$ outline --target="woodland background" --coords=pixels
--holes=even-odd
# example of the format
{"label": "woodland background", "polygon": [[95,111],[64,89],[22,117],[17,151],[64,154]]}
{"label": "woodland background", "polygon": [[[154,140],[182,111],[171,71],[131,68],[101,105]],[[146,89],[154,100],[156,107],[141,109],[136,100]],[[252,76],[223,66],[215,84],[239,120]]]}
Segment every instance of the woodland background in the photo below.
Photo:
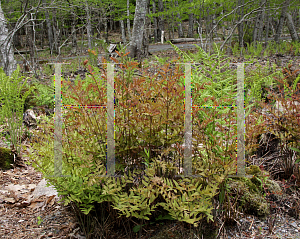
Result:
{"label": "woodland background", "polygon": [[[170,0],[166,1],[162,0],[151,1],[147,0],[121,0],[116,1],[94,0],[74,1],[70,0],[62,1],[53,0],[29,1],[1,0],[4,15],[1,41],[3,63],[10,51],[18,54],[27,67],[35,72],[38,64],[39,56],[45,51],[49,51],[51,56],[55,55],[57,59],[65,52],[69,54],[81,54],[87,48],[91,49],[104,43],[120,43],[126,44],[131,57],[140,59],[148,55],[148,47],[150,43],[160,42],[163,31],[165,40],[177,38],[196,38],[203,44],[203,37],[210,47],[212,42],[215,37],[223,39],[221,49],[226,46],[233,47],[237,41],[240,48],[252,43],[268,41],[271,36],[277,44],[282,33],[289,33],[293,41],[299,41],[299,37],[296,33],[300,26],[300,17],[299,0],[276,0],[272,1],[262,0],[213,1],[209,0]],[[119,37],[113,37],[112,31],[119,33]],[[16,64],[12,62],[14,70]]]}

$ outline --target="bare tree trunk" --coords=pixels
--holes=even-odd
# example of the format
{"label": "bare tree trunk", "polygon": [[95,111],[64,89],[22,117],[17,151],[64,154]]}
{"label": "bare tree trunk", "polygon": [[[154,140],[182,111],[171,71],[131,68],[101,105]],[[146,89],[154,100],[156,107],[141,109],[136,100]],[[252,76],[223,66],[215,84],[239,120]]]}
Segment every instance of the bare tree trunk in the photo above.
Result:
{"label": "bare tree trunk", "polygon": [[[179,38],[183,38],[184,36],[183,28],[182,27],[181,18],[179,13],[177,13],[177,17],[179,20],[178,24],[177,22],[178,30],[178,36]],[[176,6],[178,6],[178,0],[176,0],[175,3]]]}
{"label": "bare tree trunk", "polygon": [[72,47],[71,54],[76,54],[77,52],[77,41],[76,28],[76,24],[77,20],[75,15],[74,8],[73,9],[71,5],[69,2],[69,6],[71,9],[72,20],[71,27],[71,31],[72,43]]}
{"label": "bare tree trunk", "polygon": [[[174,39],[174,35],[175,31],[174,26],[175,25],[174,22],[174,12],[172,12],[171,19],[171,23],[172,27],[171,25],[172,29],[172,39]],[[172,6],[174,4],[173,0],[172,1]]]}
{"label": "bare tree trunk", "polygon": [[271,22],[272,32],[274,36],[275,36],[278,23],[277,23],[276,19],[273,18],[275,17],[271,17],[271,21],[269,22]]}
{"label": "bare tree trunk", "polygon": [[[47,25],[48,37],[50,52],[51,56],[53,53],[53,36],[51,24],[50,20],[49,13],[46,9],[45,11],[46,25]],[[45,0],[43,0],[43,4],[46,4]]]}
{"label": "bare tree trunk", "polygon": [[[115,17],[115,14],[114,14],[112,19],[113,23],[113,31],[115,31],[117,27],[116,26],[116,21],[114,21]],[[115,8],[114,7],[114,9],[115,9]]]}
{"label": "bare tree trunk", "polygon": [[82,44],[81,45],[80,52],[83,53],[83,48],[84,34],[84,30],[85,29],[81,28],[81,40]]}
{"label": "bare tree trunk", "polygon": [[13,45],[16,47],[20,47],[21,46],[20,35],[20,31],[17,31],[13,38]]}
{"label": "bare tree trunk", "polygon": [[170,24],[171,20],[170,17],[167,17],[167,25],[168,35],[168,39],[171,39],[171,28]]}
{"label": "bare tree trunk", "polygon": [[263,10],[261,13],[261,15],[259,21],[260,21],[258,30],[257,39],[258,41],[262,41],[263,26],[265,15],[265,8],[266,0],[262,0]]}
{"label": "bare tree trunk", "polygon": [[210,31],[210,22],[209,24],[210,20],[209,9],[206,9],[207,15],[205,18],[205,26],[206,40],[208,39],[208,35]]}
{"label": "bare tree trunk", "polygon": [[[244,32],[243,25],[244,25],[242,21],[238,26],[238,30],[239,46],[242,48],[244,45],[243,38]],[[244,7],[240,7],[239,10],[239,20],[241,20],[243,18],[244,14]],[[238,2],[238,6],[242,6],[244,4],[244,0],[239,0]]]}
{"label": "bare tree trunk", "polygon": [[[261,37],[262,33],[261,33],[263,25],[262,26],[263,22],[263,19],[262,21],[263,15],[262,11],[261,13],[260,11],[257,15],[255,22],[255,25],[253,31],[253,39],[252,39],[254,44],[261,39]],[[264,5],[266,1],[267,0],[262,0],[261,3],[264,7]]]}
{"label": "bare tree trunk", "polygon": [[99,6],[99,15],[97,12],[97,22],[96,26],[97,34],[97,38],[101,38],[101,34],[102,18],[101,9]]}
{"label": "bare tree trunk", "polygon": [[[222,26],[222,30],[223,36],[222,37],[224,41],[226,39],[226,35],[225,24],[224,26],[225,22],[224,21],[224,24]],[[240,30],[238,30],[239,32],[238,31],[239,35],[239,43],[240,41],[240,31],[244,32],[243,31],[243,22]],[[221,12],[221,15],[224,15],[225,11],[224,5],[223,7],[222,5],[223,8]],[[241,39],[243,42],[243,36],[242,34],[242,39]],[[242,12],[243,14],[243,11]]]}
{"label": "bare tree trunk", "polygon": [[[165,17],[166,22],[167,26],[167,29],[165,29],[165,33],[164,36],[166,36],[166,31],[168,31],[168,37],[169,41],[171,38],[171,34],[170,21],[171,23],[170,15],[166,16]],[[168,9],[167,4],[167,2],[165,2],[165,4],[164,8],[167,9]]]}
{"label": "bare tree trunk", "polygon": [[127,21],[127,25],[128,35],[129,41],[131,39],[131,35],[130,22],[129,15],[130,17],[130,11],[129,6],[130,8],[130,4],[129,0],[127,0],[127,18],[128,16]]}
{"label": "bare tree trunk", "polygon": [[258,28],[259,20],[258,20],[260,15],[261,14],[257,13],[257,17],[256,18],[254,27],[253,32],[252,41],[253,39],[253,44],[256,44],[257,36]]}
{"label": "bare tree trunk", "polygon": [[300,7],[299,9],[298,17],[299,19],[299,30],[300,28]]}
{"label": "bare tree trunk", "polygon": [[29,47],[29,51],[30,57],[31,66],[34,68],[35,62],[34,58],[34,54],[33,37],[33,33],[32,26],[29,26],[33,23],[29,22],[26,27],[27,33],[26,35],[27,45]]}
{"label": "bare tree trunk", "polygon": [[55,53],[58,54],[59,54],[59,31],[57,26],[56,11],[55,9],[53,12],[53,33],[54,45],[53,43]]}
{"label": "bare tree trunk", "polygon": [[32,49],[30,49],[30,52],[32,60],[31,60],[34,73],[37,79],[39,76],[37,72],[37,64],[38,54],[36,46],[36,35],[35,24],[35,20],[34,13],[31,13],[32,32]]}
{"label": "bare tree trunk", "polygon": [[145,49],[142,49],[144,37],[145,24],[145,20],[148,7],[149,3],[149,0],[138,0],[136,1],[136,5],[132,34],[130,44],[128,48],[128,50],[130,53],[128,56],[132,58],[137,58],[138,61],[141,61],[142,57],[148,54],[148,52],[145,52]]}
{"label": "bare tree trunk", "polygon": [[105,37],[104,35],[106,43],[108,43],[108,21],[106,13],[104,13],[105,16],[104,25]]}
{"label": "bare tree trunk", "polygon": [[[149,38],[151,34],[151,30],[150,28],[151,24],[151,20],[150,18],[146,16],[145,19],[145,27],[143,39],[143,43],[142,48],[143,46],[144,52],[147,53],[143,55],[145,56],[148,56],[149,50]],[[149,7],[150,1],[148,0],[147,9],[146,15],[149,14],[150,14],[150,5]]]}
{"label": "bare tree trunk", "polygon": [[[157,18],[158,17],[153,17],[154,25],[154,41],[155,43],[158,42],[158,33],[157,35],[158,31]],[[156,5],[155,0],[153,0],[152,6],[153,10],[152,11],[154,15],[156,12]]]}
{"label": "bare tree trunk", "polygon": [[291,35],[292,41],[299,41],[299,38],[295,27],[294,24],[292,17],[290,13],[286,12],[287,22],[287,24],[289,31]]}
{"label": "bare tree trunk", "polygon": [[40,42],[40,46],[42,50],[44,48],[45,40],[46,38],[47,40],[47,27],[44,27],[44,24],[42,24],[42,29],[39,35]]}
{"label": "bare tree trunk", "polygon": [[0,65],[3,69],[4,71],[7,75],[11,75],[16,68],[16,62],[14,59],[14,55],[12,46],[11,41],[11,39],[8,39],[8,33],[7,24],[1,5],[1,1],[0,3],[0,54],[1,58]]}
{"label": "bare tree trunk", "polygon": [[126,42],[125,28],[124,21],[122,20],[120,20],[120,27],[121,29],[122,41],[124,45]]}
{"label": "bare tree trunk", "polygon": [[277,25],[276,33],[274,37],[275,42],[278,43],[279,43],[279,39],[282,31],[283,25],[286,15],[287,10],[291,0],[285,0],[285,1],[282,7],[281,14],[279,21],[279,23]]}
{"label": "bare tree trunk", "polygon": [[[203,1],[201,5],[200,4],[199,15],[199,20],[195,22],[198,24],[197,31],[198,34],[200,39],[202,49],[204,47],[203,42],[202,36],[203,30],[203,22],[202,24],[203,20],[202,21],[204,14]],[[223,10],[222,13],[223,15]]]}
{"label": "bare tree trunk", "polygon": [[209,47],[207,50],[207,43],[206,46],[206,52],[208,49],[210,53],[211,51],[212,43],[213,39],[212,38],[213,34],[214,33],[210,32],[212,28],[212,20],[209,10],[211,9],[207,8],[206,26],[206,42],[208,42],[207,39],[209,39]]}
{"label": "bare tree trunk", "polygon": [[37,53],[35,44],[36,40],[35,21],[34,17],[34,13],[28,13],[26,16],[27,20],[27,24],[25,25],[26,39],[26,45],[27,45],[29,49],[30,63],[26,60],[24,60],[24,66],[26,71],[29,71],[29,66],[34,73],[36,78],[39,78],[39,75],[37,73]]}
{"label": "bare tree trunk", "polygon": [[65,25],[65,20],[63,19],[61,19],[61,26],[62,26],[61,30],[62,28],[61,39],[63,35],[66,39],[67,37],[67,29],[64,27],[68,27]]}
{"label": "bare tree trunk", "polygon": [[89,6],[87,1],[85,1],[86,5],[85,3],[85,8],[87,20],[87,28],[86,26],[87,30],[88,46],[89,49],[93,48],[92,47],[92,29],[91,22],[90,13]]}
{"label": "bare tree trunk", "polygon": [[[187,37],[191,37],[190,38],[194,37],[193,31],[194,25],[194,15],[193,13],[189,13],[189,22],[188,33]],[[192,0],[188,1],[191,3],[194,1]],[[193,8],[190,8],[190,12],[192,9]]]}
{"label": "bare tree trunk", "polygon": [[266,26],[265,41],[265,47],[267,47],[268,43],[269,32],[270,22],[269,11],[270,13],[269,6],[269,1],[268,3],[267,9],[266,22]]}
{"label": "bare tree trunk", "polygon": [[[113,19],[112,14],[109,14],[109,21],[110,25],[109,23],[110,29],[111,33],[113,29]],[[109,8],[110,12],[113,12],[112,7],[111,5],[109,6],[110,10]]]}
{"label": "bare tree trunk", "polygon": [[[212,40],[213,38],[214,37],[215,37],[214,31],[215,32],[217,33],[217,29],[216,18],[216,14],[214,14],[216,13],[212,14],[211,29],[212,29],[211,38]],[[216,9],[214,8],[213,8],[214,10]]]}
{"label": "bare tree trunk", "polygon": [[72,37],[72,53],[75,54],[77,53],[77,41],[76,26],[76,20],[77,22],[75,15],[74,11],[73,13],[72,11],[73,17],[71,30],[72,32],[71,31]]}
{"label": "bare tree trunk", "polygon": [[[158,19],[158,40],[160,40],[162,35],[162,31],[164,31],[164,16],[159,16]],[[163,12],[164,10],[163,2],[162,0],[158,0],[158,12]]]}

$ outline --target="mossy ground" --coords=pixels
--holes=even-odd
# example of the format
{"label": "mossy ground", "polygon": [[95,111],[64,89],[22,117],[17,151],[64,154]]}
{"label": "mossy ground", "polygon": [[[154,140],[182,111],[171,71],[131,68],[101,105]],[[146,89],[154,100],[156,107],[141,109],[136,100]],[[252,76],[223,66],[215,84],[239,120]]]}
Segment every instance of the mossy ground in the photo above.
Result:
{"label": "mossy ground", "polygon": [[[235,180],[230,183],[230,189],[233,190],[233,189],[238,191],[239,197],[238,202],[239,211],[243,211],[248,214],[253,215],[264,218],[265,217],[270,213],[269,208],[269,206],[263,195],[259,190],[255,190],[255,186],[248,180],[244,181],[245,180]],[[251,185],[250,187],[248,186]]]}
{"label": "mossy ground", "polygon": [[238,206],[239,210],[252,215],[264,218],[270,213],[270,208],[268,203],[265,197],[265,188],[270,193],[277,195],[281,195],[282,193],[279,185],[273,181],[268,178],[268,172],[262,171],[259,167],[255,165],[251,165],[250,167],[246,169],[247,177],[242,177],[233,179],[229,182],[229,186],[230,192],[238,195]]}
{"label": "mossy ground", "polygon": [[14,157],[11,151],[11,150],[6,148],[0,147],[0,168],[4,170],[7,170],[13,167],[10,165],[14,163]]}

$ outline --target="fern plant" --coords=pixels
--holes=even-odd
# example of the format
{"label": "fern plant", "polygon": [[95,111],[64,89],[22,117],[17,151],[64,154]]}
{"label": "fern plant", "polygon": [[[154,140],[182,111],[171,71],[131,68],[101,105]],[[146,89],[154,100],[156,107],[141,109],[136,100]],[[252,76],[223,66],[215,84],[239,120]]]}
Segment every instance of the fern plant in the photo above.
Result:
{"label": "fern plant", "polygon": [[[186,61],[194,62],[195,65],[195,69],[192,74],[193,105],[197,105],[201,107],[214,107],[219,105],[225,107],[215,108],[208,110],[199,108],[194,110],[196,118],[200,118],[202,123],[213,115],[213,121],[206,126],[206,133],[209,138],[210,133],[221,138],[226,136],[220,134],[216,129],[218,127],[227,127],[232,123],[226,122],[222,115],[231,113],[230,112],[229,106],[235,105],[235,99],[234,95],[236,91],[235,83],[236,77],[229,68],[229,61],[227,57],[225,57],[224,53],[220,52],[216,44],[213,50],[217,53],[208,55],[201,47],[197,46],[198,50],[197,54],[192,54],[188,55],[173,45],[174,48],[177,53],[183,56]],[[201,65],[197,65],[198,61]],[[211,110],[211,114],[207,112]]]}
{"label": "fern plant", "polygon": [[[33,99],[34,104],[37,106],[46,106],[53,109],[54,107],[54,85],[46,85],[42,83],[38,82],[34,82],[33,85],[33,86],[35,89]],[[53,82],[52,80],[51,82]]]}
{"label": "fern plant", "polygon": [[[179,82],[183,80],[183,75],[178,64],[171,72],[169,64],[162,67],[159,73],[150,76],[148,68],[143,70],[144,77],[136,76],[134,72],[138,64],[124,61],[121,65],[121,72],[116,75],[116,125],[118,129],[116,137],[116,155],[120,160],[119,164],[124,165],[127,169],[121,168],[115,172],[121,175],[120,179],[104,177],[106,156],[105,151],[106,118],[105,111],[101,109],[94,115],[92,110],[77,109],[66,111],[64,115],[63,146],[63,174],[72,177],[60,178],[49,178],[50,182],[56,186],[60,194],[64,196],[65,203],[76,202],[83,213],[88,214],[95,209],[95,203],[111,202],[114,209],[118,211],[120,215],[148,220],[150,215],[155,211],[158,205],[162,205],[175,219],[197,225],[200,219],[206,216],[208,220],[212,220],[211,213],[212,209],[211,198],[216,194],[219,183],[229,174],[234,171],[232,165],[233,159],[229,154],[225,160],[219,164],[212,164],[193,161],[194,173],[204,177],[196,181],[189,179],[175,180],[177,164],[176,160],[170,158],[169,152],[177,152],[172,146],[175,142],[182,142],[183,121],[183,96],[184,86]],[[105,84],[99,84],[98,77],[102,76],[105,83],[107,75],[106,69],[98,69],[88,65],[90,76],[85,89],[84,83],[79,82],[74,86],[67,88],[66,97],[70,97],[81,105],[90,105],[96,103],[105,104]],[[32,152],[31,157],[35,167],[47,174],[53,174],[53,152],[47,155],[51,147],[45,145],[51,139],[45,140],[54,125],[52,121],[39,137],[44,137],[40,144],[35,144],[38,154]],[[148,168],[144,169],[141,164],[143,159],[136,151],[143,149],[148,152],[146,157],[151,158]],[[219,158],[223,151],[217,142],[211,149],[220,155],[212,156]],[[195,135],[199,140],[203,135]],[[171,190],[169,194],[165,189]],[[203,124],[208,124],[207,119]],[[173,180],[172,184],[168,180]]]}
{"label": "fern plant", "polygon": [[[275,99],[277,103],[274,107],[267,105],[263,102],[261,102],[262,106],[267,108],[271,116],[265,115],[264,118],[268,123],[266,129],[274,135],[279,139],[281,144],[280,149],[281,155],[284,155],[283,159],[281,163],[281,167],[284,172],[283,178],[288,179],[293,173],[298,156],[299,158],[300,143],[299,132],[300,118],[300,114],[298,113],[300,109],[300,101],[298,91],[299,93],[299,83],[297,83],[300,78],[299,76],[298,78],[292,86],[289,86],[285,79],[276,78],[277,82],[282,86],[279,88],[280,94],[277,94],[271,91],[271,97]],[[289,94],[284,96],[284,92],[288,92]],[[276,109],[280,105],[282,109]],[[271,118],[275,118],[278,120],[275,121]]]}
{"label": "fern plant", "polygon": [[22,94],[21,92],[25,86],[27,79],[24,80],[24,76],[20,76],[20,69],[19,64],[17,68],[13,73],[12,76],[7,76],[1,67],[0,72],[0,104],[2,105],[0,109],[0,121],[2,125],[7,125],[10,134],[7,135],[6,138],[12,145],[16,151],[18,155],[20,155],[21,145],[21,140],[23,132],[23,116],[25,100],[34,88],[31,88]]}

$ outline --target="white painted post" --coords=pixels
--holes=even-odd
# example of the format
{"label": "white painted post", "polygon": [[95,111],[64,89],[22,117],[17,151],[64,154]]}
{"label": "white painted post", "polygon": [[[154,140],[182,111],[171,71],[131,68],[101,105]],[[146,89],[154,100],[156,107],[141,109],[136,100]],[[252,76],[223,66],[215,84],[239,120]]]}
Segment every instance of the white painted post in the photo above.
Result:
{"label": "white painted post", "polygon": [[115,172],[115,148],[114,127],[114,64],[111,63],[107,65],[107,100],[108,98],[107,105],[107,176],[114,176]]}
{"label": "white painted post", "polygon": [[244,127],[245,121],[244,100],[244,63],[238,63],[237,66],[237,103],[236,101],[237,107],[237,168],[236,175],[239,177],[245,177],[245,125]]}
{"label": "white painted post", "polygon": [[62,125],[61,104],[61,64],[56,62],[55,67],[55,108],[54,125],[55,129],[54,134],[54,176],[58,177],[62,175]]}
{"label": "white painted post", "polygon": [[[71,177],[71,175],[62,175],[62,114],[61,110],[62,106],[61,89],[61,65],[64,64],[71,64],[69,63],[54,63],[55,67],[55,104],[54,125],[54,175],[48,175],[51,177]],[[50,64],[54,64],[52,63],[47,63]]]}
{"label": "white painted post", "polygon": [[184,176],[191,176],[192,174],[192,119],[191,110],[192,106],[191,91],[191,63],[187,63],[186,65],[185,63],[185,120],[184,124],[185,128],[184,141],[185,146],[184,147]]}
{"label": "white painted post", "polygon": [[164,39],[164,31],[162,31],[161,36],[161,42],[163,45]]}

